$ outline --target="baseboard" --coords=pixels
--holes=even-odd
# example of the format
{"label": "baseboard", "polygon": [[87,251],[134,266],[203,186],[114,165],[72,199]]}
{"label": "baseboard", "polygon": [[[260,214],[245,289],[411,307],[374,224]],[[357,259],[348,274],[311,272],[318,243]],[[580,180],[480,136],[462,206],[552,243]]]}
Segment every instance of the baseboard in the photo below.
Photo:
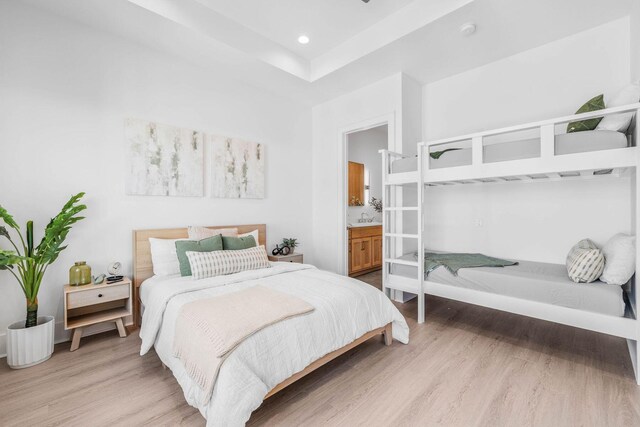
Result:
{"label": "baseboard", "polygon": [[7,356],[6,343],[6,332],[2,332],[4,333],[0,333],[0,358],[4,358]]}
{"label": "baseboard", "polygon": [[[86,327],[83,332],[83,337],[92,335],[116,329],[115,323],[111,322],[106,322]],[[60,321],[55,323],[55,344],[71,341],[71,332],[64,329],[64,321]],[[0,335],[0,358],[6,358],[7,354],[6,343],[6,332],[2,332]]]}

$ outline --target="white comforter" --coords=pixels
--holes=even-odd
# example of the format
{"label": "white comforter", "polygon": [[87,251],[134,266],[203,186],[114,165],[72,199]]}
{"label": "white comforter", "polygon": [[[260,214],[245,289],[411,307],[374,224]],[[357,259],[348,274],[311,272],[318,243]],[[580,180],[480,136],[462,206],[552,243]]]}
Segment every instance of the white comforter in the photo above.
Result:
{"label": "white comforter", "polygon": [[[346,345],[369,331],[393,321],[393,337],[403,343],[408,343],[409,329],[403,316],[382,292],[360,281],[317,269],[313,266],[289,263],[273,263],[271,268],[193,281],[191,277],[155,277],[144,282],[141,288],[141,295],[144,311],[140,335],[142,340],[141,356],[153,346],[163,363],[171,369],[183,389],[187,403],[198,408],[207,421],[207,426],[229,426],[244,425],[253,411],[259,407],[264,397],[273,387],[328,353]],[[232,352],[222,366],[209,404],[201,404],[201,390],[188,376],[179,360],[172,356],[172,343],[176,319],[181,306],[190,301],[238,291],[258,284],[299,297],[316,307],[312,313],[283,321],[262,330],[248,338]]]}

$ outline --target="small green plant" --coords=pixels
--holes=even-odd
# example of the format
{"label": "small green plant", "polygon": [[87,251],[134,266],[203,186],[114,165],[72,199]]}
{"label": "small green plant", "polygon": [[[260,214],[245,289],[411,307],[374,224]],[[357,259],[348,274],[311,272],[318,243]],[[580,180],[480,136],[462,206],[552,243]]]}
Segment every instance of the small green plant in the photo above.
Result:
{"label": "small green plant", "polygon": [[382,199],[378,199],[374,197],[371,197],[370,201],[369,199],[369,204],[373,207],[376,212],[381,213],[382,213],[383,207]]}
{"label": "small green plant", "polygon": [[283,245],[293,249],[299,245],[296,238],[283,238]]}
{"label": "small green plant", "polygon": [[49,222],[44,231],[44,236],[38,245],[34,247],[33,221],[26,221],[26,239],[22,234],[19,226],[11,215],[0,205],[0,217],[7,226],[15,230],[20,240],[21,249],[12,239],[6,227],[0,225],[0,237],[6,237],[16,251],[0,250],[0,270],[9,271],[17,280],[26,298],[27,314],[25,325],[26,328],[37,326],[38,294],[43,277],[49,265],[53,263],[67,246],[63,245],[72,225],[85,218],[77,215],[86,208],[85,204],[78,204],[84,193],[79,193],[71,198],[64,206],[59,214]]}

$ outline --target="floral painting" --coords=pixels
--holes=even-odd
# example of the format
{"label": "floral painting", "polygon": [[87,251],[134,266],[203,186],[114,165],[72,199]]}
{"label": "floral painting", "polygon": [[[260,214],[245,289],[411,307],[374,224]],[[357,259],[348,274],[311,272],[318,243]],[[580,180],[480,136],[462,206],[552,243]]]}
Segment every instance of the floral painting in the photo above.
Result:
{"label": "floral painting", "polygon": [[262,144],[221,136],[210,135],[212,154],[212,197],[223,198],[264,198],[264,150]]}
{"label": "floral painting", "polygon": [[126,192],[130,195],[168,196],[204,196],[204,142],[205,138],[202,132],[136,119],[126,119],[125,124],[125,135],[128,152],[126,156],[128,162],[126,176]]}

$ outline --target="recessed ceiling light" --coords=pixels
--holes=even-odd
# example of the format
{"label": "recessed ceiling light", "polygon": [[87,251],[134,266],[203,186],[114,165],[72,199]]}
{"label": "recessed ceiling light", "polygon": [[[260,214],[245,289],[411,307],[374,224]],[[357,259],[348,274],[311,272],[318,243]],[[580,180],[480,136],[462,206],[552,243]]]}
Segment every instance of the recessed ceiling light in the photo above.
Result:
{"label": "recessed ceiling light", "polygon": [[308,36],[304,35],[300,35],[298,38],[298,42],[301,44],[308,44],[310,40]]}
{"label": "recessed ceiling light", "polygon": [[472,23],[465,23],[460,27],[460,31],[464,36],[468,36],[476,32],[476,24]]}

